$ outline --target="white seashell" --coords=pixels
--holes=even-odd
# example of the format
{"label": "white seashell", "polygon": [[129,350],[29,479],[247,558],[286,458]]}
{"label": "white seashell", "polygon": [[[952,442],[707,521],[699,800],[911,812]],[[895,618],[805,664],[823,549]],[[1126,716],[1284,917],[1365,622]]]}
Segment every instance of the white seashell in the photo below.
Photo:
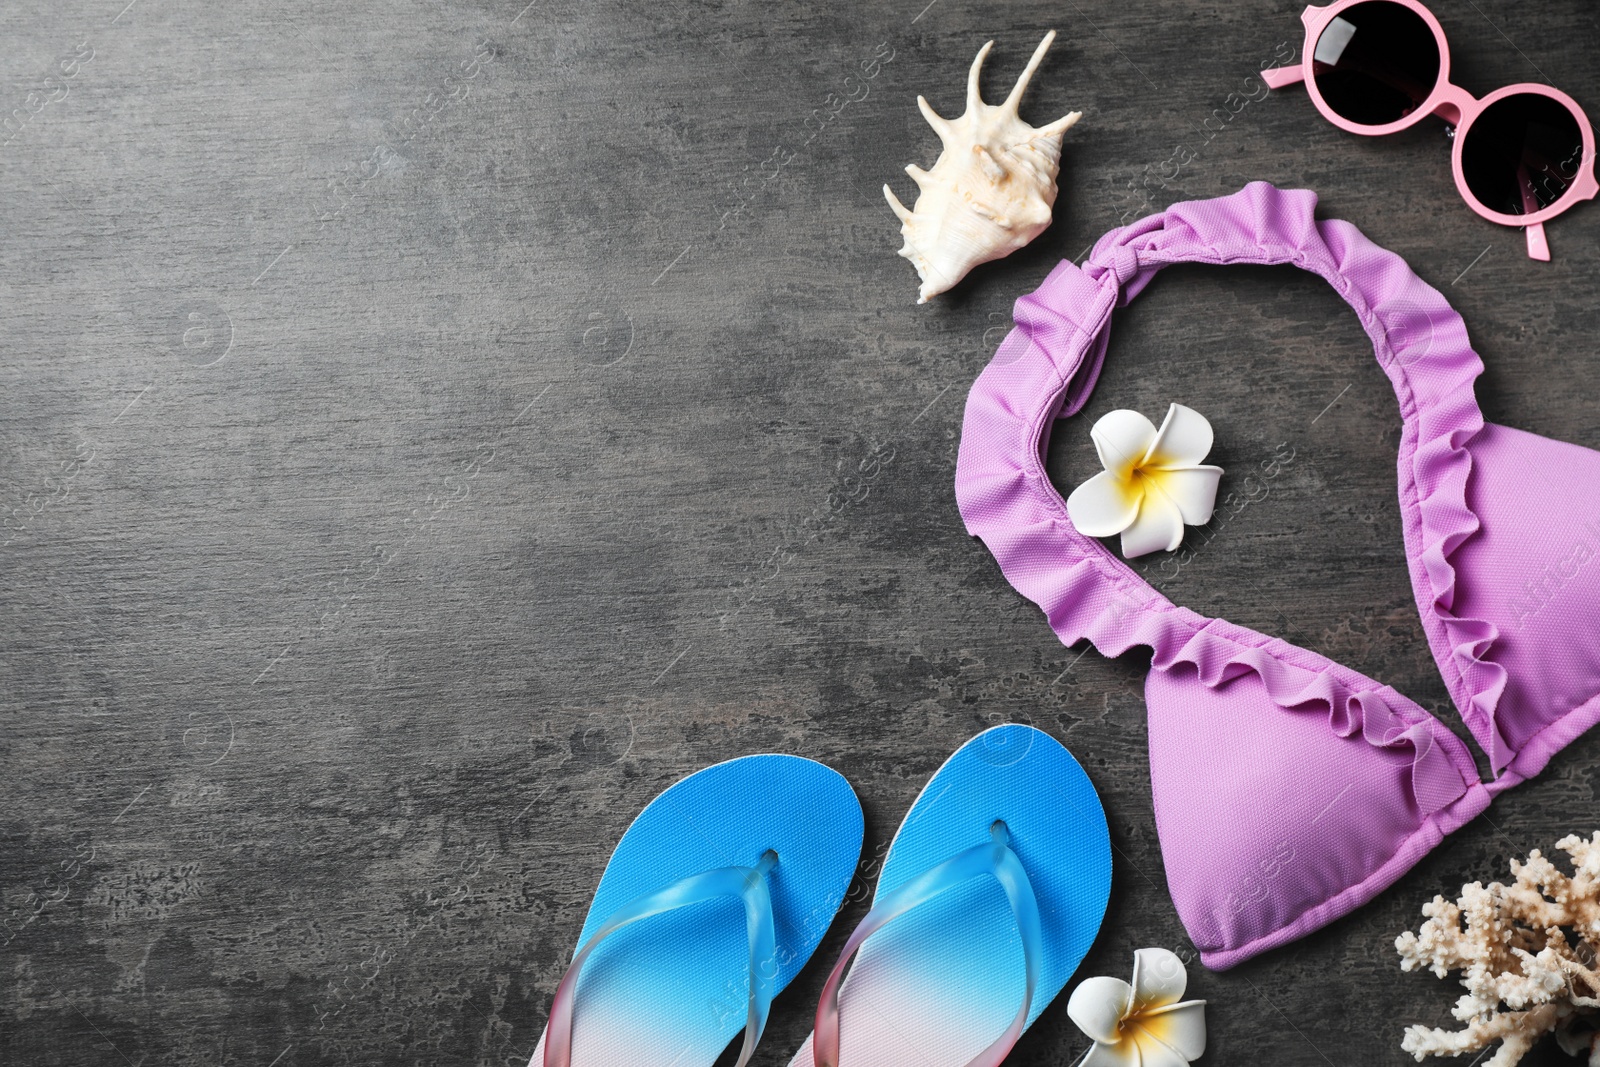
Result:
{"label": "white seashell", "polygon": [[1039,44],[1011,93],[1001,106],[986,105],[979,93],[980,69],[994,42],[987,42],[976,56],[969,73],[966,111],[955,121],[940,117],[921,95],[916,101],[944,147],[931,172],[911,164],[905,169],[921,189],[913,209],[909,211],[885,183],[884,195],[900,220],[905,243],[898,253],[912,262],[921,280],[918,304],[956,285],[974,266],[1003,257],[1027,245],[1050,225],[1063,135],[1082,115],[1076,111],[1038,129],[1019,119],[1018,106],[1024,90],[1056,35],[1051,30]]}

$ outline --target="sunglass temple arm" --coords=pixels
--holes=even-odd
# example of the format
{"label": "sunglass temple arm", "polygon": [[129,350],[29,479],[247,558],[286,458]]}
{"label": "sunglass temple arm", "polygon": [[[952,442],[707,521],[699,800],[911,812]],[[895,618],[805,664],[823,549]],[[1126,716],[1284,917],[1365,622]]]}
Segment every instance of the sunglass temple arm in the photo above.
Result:
{"label": "sunglass temple arm", "polygon": [[1260,72],[1262,79],[1271,89],[1279,89],[1304,81],[1303,65],[1297,63],[1288,66],[1264,69]]}
{"label": "sunglass temple arm", "polygon": [[[1549,261],[1551,257],[1543,223],[1534,223],[1524,227],[1528,258],[1540,261]],[[1539,210],[1539,204],[1527,167],[1520,164],[1517,169],[1517,176],[1524,213],[1531,214]]]}

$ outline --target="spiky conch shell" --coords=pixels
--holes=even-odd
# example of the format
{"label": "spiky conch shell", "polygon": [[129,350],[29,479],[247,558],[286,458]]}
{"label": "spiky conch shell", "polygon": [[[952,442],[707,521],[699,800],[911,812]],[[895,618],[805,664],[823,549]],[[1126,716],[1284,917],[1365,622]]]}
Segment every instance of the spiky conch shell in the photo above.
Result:
{"label": "spiky conch shell", "polygon": [[917,98],[919,108],[942,142],[943,149],[931,172],[911,164],[905,168],[921,190],[912,210],[908,210],[886,183],[883,192],[901,222],[905,244],[898,252],[915,266],[921,280],[918,304],[956,285],[974,266],[1004,257],[1028,244],[1049,226],[1057,190],[1062,134],[1082,117],[1080,112],[1070,113],[1044,127],[1034,128],[1018,117],[1019,100],[1056,35],[1053,29],[1043,38],[1006,101],[997,107],[982,101],[978,85],[982,65],[994,42],[989,40],[978,53],[969,72],[966,111],[954,121],[941,118],[921,95]]}

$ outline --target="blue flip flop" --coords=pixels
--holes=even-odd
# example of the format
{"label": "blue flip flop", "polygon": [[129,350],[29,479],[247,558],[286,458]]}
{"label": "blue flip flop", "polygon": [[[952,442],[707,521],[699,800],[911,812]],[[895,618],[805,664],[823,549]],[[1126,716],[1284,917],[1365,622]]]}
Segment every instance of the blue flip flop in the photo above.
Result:
{"label": "blue flip flop", "polygon": [[579,938],[580,947],[557,989],[547,1025],[529,1067],[710,1067],[741,1030],[744,1036],[738,1065],[747,1064],[765,1024],[769,1004],[810,958],[843,899],[860,854],[864,821],[858,799],[842,775],[814,761],[787,755],[755,755],[717,764],[681,780],[655,798],[627,829],[606,867]]}
{"label": "blue flip flop", "polygon": [[886,857],[872,909],[848,941],[824,988],[814,1031],[790,1067],[996,1067],[1071,976],[1097,936],[1108,901],[1111,875],[1110,841],[1104,813],[1091,781],[1066,749],[1043,732],[1020,724],[990,728],[961,747],[931,779],[905,818]]}

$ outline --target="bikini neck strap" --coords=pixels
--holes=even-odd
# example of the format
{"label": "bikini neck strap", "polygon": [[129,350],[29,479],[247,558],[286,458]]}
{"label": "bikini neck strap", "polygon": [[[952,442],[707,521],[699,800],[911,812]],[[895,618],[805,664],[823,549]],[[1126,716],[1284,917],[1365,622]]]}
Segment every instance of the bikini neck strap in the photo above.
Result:
{"label": "bikini neck strap", "polygon": [[1112,311],[1135,297],[1162,267],[1175,263],[1294,265],[1323,277],[1354,310],[1396,392],[1403,421],[1397,466],[1405,548],[1416,598],[1431,648],[1470,725],[1481,737],[1492,734],[1493,707],[1506,675],[1484,652],[1495,640],[1494,628],[1455,614],[1456,574],[1449,555],[1480,527],[1466,492],[1473,462],[1466,446],[1485,426],[1473,390],[1483,364],[1468,342],[1465,324],[1440,293],[1414,274],[1401,257],[1374,244],[1346,221],[1315,219],[1316,194],[1257,182],[1225,198],[1184,203],[1103,236],[1082,266],[1061,262],[1038,289],[1016,301],[1013,328],[978,378],[967,399],[954,483],[965,528],[988,545],[1012,587],[1040,606],[1064,644],[1089,638],[1104,655],[1119,655],[1136,645],[1179,647],[1197,628],[1234,633],[1244,643],[1259,643],[1259,636],[1175,606],[1103,544],[1076,531],[1043,465],[1053,420],[1079,412],[1087,400],[1106,355]]}

